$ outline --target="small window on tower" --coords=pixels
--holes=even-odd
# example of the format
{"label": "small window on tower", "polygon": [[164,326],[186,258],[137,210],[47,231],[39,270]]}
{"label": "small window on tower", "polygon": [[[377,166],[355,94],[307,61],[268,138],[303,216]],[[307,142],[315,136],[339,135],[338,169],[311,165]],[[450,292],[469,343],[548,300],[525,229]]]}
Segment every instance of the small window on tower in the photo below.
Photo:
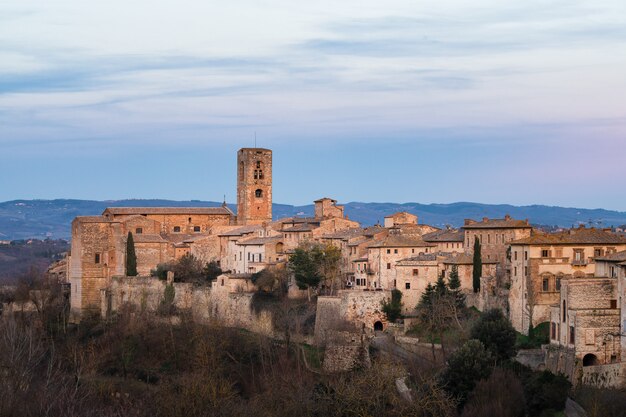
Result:
{"label": "small window on tower", "polygon": [[137,234],[142,234],[143,230],[140,226],[138,229],[137,227],[135,231],[136,233]]}
{"label": "small window on tower", "polygon": [[258,161],[256,163],[256,168],[259,169],[261,168],[261,163],[262,162]]}
{"label": "small window on tower", "polygon": [[258,198],[262,198],[263,196],[263,191],[261,189],[257,189],[255,192],[255,197]]}
{"label": "small window on tower", "polygon": [[180,233],[181,229],[180,226],[174,226],[173,231],[175,233]]}
{"label": "small window on tower", "polygon": [[195,231],[193,232],[197,232],[196,233],[201,231],[201,227],[199,226],[194,226],[193,230]]}
{"label": "small window on tower", "polygon": [[99,264],[100,262],[100,255],[101,254],[97,253],[95,255],[95,264]]}
{"label": "small window on tower", "polygon": [[259,170],[259,179],[264,179],[263,171],[261,170]]}

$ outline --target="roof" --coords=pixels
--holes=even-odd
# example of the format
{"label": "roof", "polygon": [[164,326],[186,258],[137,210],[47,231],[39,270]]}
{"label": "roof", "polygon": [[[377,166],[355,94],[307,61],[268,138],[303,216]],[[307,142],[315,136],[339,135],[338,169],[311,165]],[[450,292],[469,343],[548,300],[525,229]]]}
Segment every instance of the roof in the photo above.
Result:
{"label": "roof", "polygon": [[297,224],[291,227],[285,228],[281,231],[284,232],[303,232],[312,231],[313,229],[319,227],[306,223],[302,223],[304,224]]}
{"label": "roof", "polygon": [[424,241],[429,242],[464,242],[464,234],[462,231],[453,229],[447,229],[445,230],[440,230],[423,235]]}
{"label": "roof", "polygon": [[320,236],[320,239],[347,239],[362,236],[364,231],[363,229],[359,228],[350,228],[348,229],[341,230],[334,232],[330,233]]}
{"label": "roof", "polygon": [[419,255],[409,258],[403,259],[397,262],[397,265],[402,266],[410,266],[417,263],[422,262],[436,261],[439,257],[443,255],[442,253],[420,253]]}
{"label": "roof", "polygon": [[366,257],[362,257],[357,259],[352,260],[352,262],[367,262],[368,260],[368,258]]}
{"label": "roof", "polygon": [[101,216],[77,216],[74,220],[79,222],[86,223],[93,223],[106,222],[110,222],[105,217]]}
{"label": "roof", "polygon": [[314,201],[314,203],[316,203],[326,201],[330,201],[335,203],[338,201],[336,200],[328,197],[324,197]]}
{"label": "roof", "polygon": [[375,241],[375,243],[369,246],[374,248],[381,247],[424,247],[437,246],[426,242],[419,236],[390,235],[382,239]]}
{"label": "roof", "polygon": [[588,244],[626,244],[626,238],[620,236],[600,229],[580,227],[557,233],[548,234],[539,232],[535,232],[532,236],[511,242],[512,245],[555,245]]}
{"label": "roof", "polygon": [[397,212],[390,215],[385,216],[385,218],[390,218],[407,217],[405,216],[414,217],[418,217],[415,215],[405,211],[400,211],[402,212]]}
{"label": "roof", "polygon": [[596,257],[595,260],[598,261],[619,262],[625,262],[626,260],[626,250],[622,251],[613,253],[600,257]]}
{"label": "roof", "polygon": [[252,233],[255,231],[259,230],[263,227],[260,225],[246,225],[248,226],[244,226],[240,227],[224,232],[218,234],[218,236],[241,236],[245,234]]}
{"label": "roof", "polygon": [[189,215],[233,215],[232,211],[226,207],[220,207],[109,207],[104,210],[103,214],[108,213],[115,215],[164,215],[168,214]]}
{"label": "roof", "polygon": [[282,237],[278,236],[274,236],[272,237],[254,237],[247,239],[238,241],[236,245],[261,245],[269,243],[278,242],[282,240]]}
{"label": "roof", "polygon": [[475,221],[467,219],[465,223],[462,227],[464,229],[481,229],[504,228],[532,228],[528,222],[528,220],[519,220],[513,219],[508,216],[502,219],[490,219],[485,217],[482,221]]}

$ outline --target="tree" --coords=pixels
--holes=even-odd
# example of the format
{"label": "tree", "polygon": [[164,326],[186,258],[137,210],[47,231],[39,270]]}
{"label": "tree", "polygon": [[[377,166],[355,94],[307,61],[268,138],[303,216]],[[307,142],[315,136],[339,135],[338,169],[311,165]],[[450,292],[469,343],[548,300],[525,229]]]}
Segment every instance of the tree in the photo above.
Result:
{"label": "tree", "polygon": [[509,417],[525,417],[525,406],[524,388],[519,378],[512,371],[504,369],[496,368],[492,373],[488,379],[479,381],[474,389],[469,396],[468,401],[463,410],[461,417],[481,417],[486,416]]}
{"label": "tree", "polygon": [[441,381],[444,388],[453,396],[458,399],[461,405],[465,403],[468,395],[474,388],[478,381],[488,378],[493,369],[493,359],[490,353],[480,341],[473,339],[468,341],[460,348],[450,356],[447,367],[441,375]]}
{"label": "tree", "polygon": [[202,262],[190,253],[186,253],[171,266],[171,269],[174,273],[174,282],[190,282],[200,284],[203,282],[205,277]]}
{"label": "tree", "polygon": [[299,289],[303,290],[307,290],[308,300],[311,301],[311,288],[317,288],[321,280],[321,276],[317,266],[310,250],[304,247],[297,247],[289,260],[289,269],[293,272],[295,281]]}
{"label": "tree", "polygon": [[218,276],[222,274],[223,272],[219,264],[215,261],[207,262],[203,269],[203,274],[205,277],[207,281],[211,281],[216,280]]}
{"label": "tree", "polygon": [[[416,308],[420,323],[429,335],[432,350],[433,360],[436,361],[435,344],[435,340],[437,337],[443,343],[443,333],[450,328],[454,321],[460,329],[462,327],[459,321],[457,308],[455,299],[445,283],[441,275],[434,287],[430,282],[427,286]],[[445,357],[445,349],[442,343],[442,351]]]}
{"label": "tree", "polygon": [[129,230],[126,245],[126,276],[138,276],[137,267],[137,260],[136,256],[133,235]]}
{"label": "tree", "polygon": [[449,290],[453,297],[456,305],[458,309],[465,309],[465,296],[461,289],[461,283],[459,277],[458,270],[458,266],[455,264],[453,264],[451,270],[448,281],[448,286]]}
{"label": "tree", "polygon": [[296,248],[289,260],[289,268],[293,273],[298,288],[302,290],[306,289],[310,302],[311,296],[311,289],[317,289],[320,283],[323,281],[332,294],[337,285],[339,274],[339,265],[341,258],[341,253],[339,249],[333,245],[307,244]]}
{"label": "tree", "polygon": [[572,384],[562,374],[556,375],[546,370],[539,373],[533,373],[525,385],[525,391],[529,415],[553,415],[545,413],[545,410],[561,411],[565,408],[565,404]]}
{"label": "tree", "polygon": [[382,301],[382,310],[385,314],[389,322],[394,322],[402,316],[402,308],[403,304],[401,300],[402,298],[402,292],[397,289],[393,289],[391,293],[391,299],[390,301],[386,299]]}
{"label": "tree", "polygon": [[513,357],[516,353],[516,334],[510,322],[502,313],[500,309],[492,309],[483,313],[471,330],[471,337],[482,342],[485,348],[489,350],[497,361],[504,361]]}
{"label": "tree", "polygon": [[481,245],[479,240],[476,235],[474,244],[473,265],[473,291],[476,293],[480,291],[480,279],[482,275],[482,266],[481,249]]}

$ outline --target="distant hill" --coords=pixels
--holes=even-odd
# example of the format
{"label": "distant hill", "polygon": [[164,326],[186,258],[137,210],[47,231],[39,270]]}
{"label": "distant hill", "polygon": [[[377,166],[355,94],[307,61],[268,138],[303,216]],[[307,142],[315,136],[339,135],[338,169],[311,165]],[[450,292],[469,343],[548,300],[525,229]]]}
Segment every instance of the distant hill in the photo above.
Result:
{"label": "distant hill", "polygon": [[[384,216],[400,211],[406,211],[419,216],[419,222],[441,227],[446,225],[461,226],[464,218],[501,217],[508,213],[515,218],[524,219],[528,218],[532,224],[568,227],[582,223],[598,227],[606,227],[626,224],[626,213],[601,209],[586,209],[555,207],[539,205],[525,206],[497,205],[463,202],[447,204],[391,203],[370,203],[353,202],[345,204],[346,214],[352,219],[360,222],[364,225],[372,225],[383,221]],[[70,226],[73,218],[80,215],[100,215],[106,207],[116,206],[129,207],[145,206],[150,207],[164,206],[177,207],[212,207],[222,205],[218,202],[156,200],[128,200],[102,201],[57,199],[59,200],[17,200],[0,203],[0,240],[8,240],[32,238],[43,238],[66,239],[70,237]],[[314,211],[313,205],[298,206],[274,204],[274,219],[295,215],[310,216]],[[236,206],[229,205],[234,211]]]}

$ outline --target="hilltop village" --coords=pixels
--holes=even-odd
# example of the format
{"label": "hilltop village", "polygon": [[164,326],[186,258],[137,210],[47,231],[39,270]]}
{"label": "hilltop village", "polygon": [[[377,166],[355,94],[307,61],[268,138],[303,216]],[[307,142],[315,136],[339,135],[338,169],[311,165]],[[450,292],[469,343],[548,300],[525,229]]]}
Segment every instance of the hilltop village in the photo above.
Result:
{"label": "hilltop village", "polygon": [[[176,284],[176,305],[189,308],[200,317],[218,319],[228,325],[269,332],[271,316],[251,313],[251,295],[258,291],[254,278],[263,270],[287,270],[286,264],[297,248],[312,244],[333,245],[340,253],[339,267],[332,280],[317,288],[317,314],[315,318],[315,339],[322,338],[338,319],[354,323],[366,334],[392,327],[381,310],[381,302],[389,298],[392,289],[402,292],[404,321],[408,323],[424,291],[441,276],[448,278],[453,270],[457,272],[468,304],[481,311],[495,307],[502,309],[518,332],[527,335],[530,329],[542,326],[549,328],[549,345],[544,346],[545,367],[574,377],[582,375],[588,382],[601,375],[604,386],[623,386],[625,373],[621,363],[626,360],[626,338],[622,337],[626,323],[625,286],[626,278],[626,236],[608,230],[580,227],[549,234],[534,229],[527,220],[510,218],[467,219],[462,227],[441,229],[420,223],[416,216],[403,212],[386,217],[383,224],[365,227],[349,219],[335,199],[325,197],[315,201],[314,217],[272,218],[272,150],[245,147],[237,152],[237,214],[226,206],[211,208],[108,208],[99,216],[77,217],[72,224],[71,251],[65,262],[67,278],[71,286],[71,315],[76,322],[90,313],[106,317],[126,304],[156,309],[166,283],[150,275],[157,267],[191,255],[205,264],[214,264],[221,272],[209,289],[176,283],[176,277],[169,273],[167,282]],[[127,243],[130,235],[133,239],[137,276],[126,276]],[[288,296],[295,299],[312,295],[298,287],[291,276],[288,281]],[[480,278],[478,284],[473,276],[476,264],[474,252],[480,247]]]}

